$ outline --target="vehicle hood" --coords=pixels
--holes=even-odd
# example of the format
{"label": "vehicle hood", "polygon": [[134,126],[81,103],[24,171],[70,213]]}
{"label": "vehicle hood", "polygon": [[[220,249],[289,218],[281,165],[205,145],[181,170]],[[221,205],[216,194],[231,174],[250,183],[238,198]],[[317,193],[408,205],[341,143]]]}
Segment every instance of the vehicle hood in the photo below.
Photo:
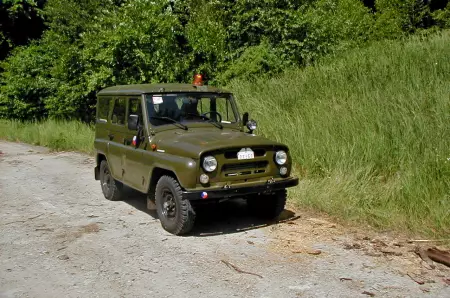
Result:
{"label": "vehicle hood", "polygon": [[164,150],[166,153],[194,158],[199,158],[204,153],[210,151],[218,150],[226,148],[239,148],[256,146],[259,147],[283,147],[287,151],[287,147],[283,144],[275,142],[263,137],[235,130],[220,130],[190,129],[186,131],[172,130],[157,133],[150,142],[157,145],[157,149]]}

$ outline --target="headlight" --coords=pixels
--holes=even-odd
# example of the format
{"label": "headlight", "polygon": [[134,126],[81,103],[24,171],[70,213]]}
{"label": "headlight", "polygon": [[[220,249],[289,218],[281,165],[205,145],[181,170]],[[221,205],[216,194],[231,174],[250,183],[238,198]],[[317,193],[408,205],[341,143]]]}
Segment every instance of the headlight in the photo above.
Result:
{"label": "headlight", "polygon": [[278,165],[284,165],[287,161],[287,156],[286,152],[281,150],[282,151],[277,151],[275,156],[275,160]]}
{"label": "headlight", "polygon": [[203,167],[206,172],[213,172],[217,167],[217,160],[212,156],[208,156],[204,158],[203,163]]}
{"label": "headlight", "polygon": [[251,131],[252,131],[256,130],[257,126],[257,124],[255,120],[249,120],[246,124],[247,128]]}

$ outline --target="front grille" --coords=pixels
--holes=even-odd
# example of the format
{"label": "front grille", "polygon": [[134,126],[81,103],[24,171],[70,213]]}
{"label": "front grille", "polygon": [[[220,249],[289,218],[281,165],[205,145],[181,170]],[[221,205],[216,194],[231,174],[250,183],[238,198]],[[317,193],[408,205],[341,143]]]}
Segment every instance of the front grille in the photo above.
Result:
{"label": "front grille", "polygon": [[268,163],[268,161],[260,161],[258,162],[253,162],[234,164],[227,164],[223,165],[222,170],[223,171],[238,171],[252,169],[259,169],[267,167]]}
{"label": "front grille", "polygon": [[[237,159],[237,155],[240,150],[241,149],[237,149],[233,150],[228,150],[225,152],[224,153],[224,157],[227,159]],[[266,150],[261,148],[251,148],[254,152],[254,156],[256,157],[260,157],[265,156],[266,152]]]}

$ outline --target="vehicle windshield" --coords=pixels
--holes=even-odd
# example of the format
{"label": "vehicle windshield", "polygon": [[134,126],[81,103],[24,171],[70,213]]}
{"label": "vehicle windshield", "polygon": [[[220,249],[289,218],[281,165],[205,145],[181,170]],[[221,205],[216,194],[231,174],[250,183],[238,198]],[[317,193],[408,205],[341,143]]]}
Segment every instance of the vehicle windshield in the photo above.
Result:
{"label": "vehicle windshield", "polygon": [[166,125],[170,124],[179,123],[187,124],[195,122],[211,122],[217,125],[225,124],[236,123],[238,118],[236,113],[231,94],[197,93],[176,93],[172,94],[156,94],[146,95],[146,101],[149,119],[149,122],[154,126]]}

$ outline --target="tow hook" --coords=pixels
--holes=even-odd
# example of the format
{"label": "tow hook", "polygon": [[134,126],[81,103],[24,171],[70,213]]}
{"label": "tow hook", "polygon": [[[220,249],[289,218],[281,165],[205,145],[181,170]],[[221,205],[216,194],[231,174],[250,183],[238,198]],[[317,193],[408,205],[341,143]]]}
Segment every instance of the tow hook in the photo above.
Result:
{"label": "tow hook", "polygon": [[274,178],[270,178],[267,182],[269,184],[271,184],[275,182]]}

